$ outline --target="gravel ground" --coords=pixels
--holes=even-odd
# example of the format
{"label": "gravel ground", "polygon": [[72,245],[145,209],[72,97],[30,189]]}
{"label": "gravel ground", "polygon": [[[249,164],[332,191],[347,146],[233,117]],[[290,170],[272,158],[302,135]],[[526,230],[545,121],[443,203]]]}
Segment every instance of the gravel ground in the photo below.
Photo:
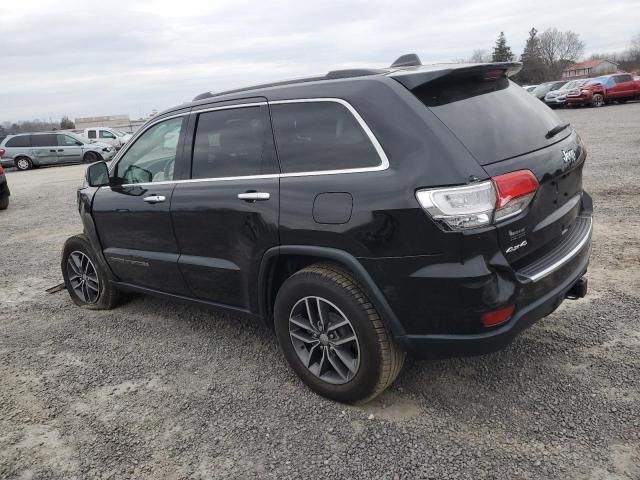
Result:
{"label": "gravel ground", "polygon": [[396,383],[381,397],[365,407],[348,407],[325,400],[309,392],[286,367],[272,334],[262,325],[200,308],[141,296],[110,312],[94,312],[76,308],[65,292],[49,295],[43,290],[60,282],[59,257],[64,239],[82,229],[75,205],[75,190],[84,169],[80,166],[45,168],[24,173],[9,171],[7,176],[13,193],[9,209],[0,213],[0,478],[30,479],[117,478],[353,478],[640,479],[640,217],[640,177],[638,151],[640,147],[640,103],[592,109],[565,110],[559,113],[578,129],[591,151],[584,182],[594,198],[596,214],[589,297],[580,301],[566,302],[553,315],[533,326],[504,351],[482,357],[441,361],[409,361]]}

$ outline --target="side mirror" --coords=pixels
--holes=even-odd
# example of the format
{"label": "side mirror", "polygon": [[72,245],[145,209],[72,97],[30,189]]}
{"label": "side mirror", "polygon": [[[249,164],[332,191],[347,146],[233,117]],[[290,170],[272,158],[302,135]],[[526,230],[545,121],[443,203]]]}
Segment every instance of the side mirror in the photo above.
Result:
{"label": "side mirror", "polygon": [[109,185],[109,177],[108,168],[105,162],[103,161],[92,164],[86,169],[85,178],[86,184],[92,187],[97,187]]}
{"label": "side mirror", "polygon": [[76,145],[79,146],[85,145],[82,143],[83,142],[78,141],[76,141]]}

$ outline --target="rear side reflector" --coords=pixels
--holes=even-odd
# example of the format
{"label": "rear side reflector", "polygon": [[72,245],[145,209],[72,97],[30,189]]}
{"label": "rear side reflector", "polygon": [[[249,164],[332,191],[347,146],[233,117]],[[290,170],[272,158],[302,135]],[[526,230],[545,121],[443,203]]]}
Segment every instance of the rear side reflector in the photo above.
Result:
{"label": "rear side reflector", "polygon": [[416,197],[419,203],[438,224],[446,230],[462,230],[486,226],[521,213],[529,204],[535,195],[538,187],[538,182],[534,174],[528,170],[522,170],[494,177],[490,180],[469,185],[431,189],[416,190]]}
{"label": "rear side reflector", "polygon": [[507,321],[512,315],[515,309],[515,305],[511,305],[500,309],[482,313],[481,320],[484,326],[489,327],[495,326],[503,323]]}

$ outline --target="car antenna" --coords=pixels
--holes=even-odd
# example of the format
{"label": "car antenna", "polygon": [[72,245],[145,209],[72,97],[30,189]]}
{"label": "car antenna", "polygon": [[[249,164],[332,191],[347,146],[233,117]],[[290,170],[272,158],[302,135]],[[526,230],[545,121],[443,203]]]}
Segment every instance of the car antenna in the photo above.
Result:
{"label": "car antenna", "polygon": [[413,53],[409,53],[401,56],[394,61],[390,67],[391,68],[401,67],[420,66],[422,65],[421,61],[417,54]]}

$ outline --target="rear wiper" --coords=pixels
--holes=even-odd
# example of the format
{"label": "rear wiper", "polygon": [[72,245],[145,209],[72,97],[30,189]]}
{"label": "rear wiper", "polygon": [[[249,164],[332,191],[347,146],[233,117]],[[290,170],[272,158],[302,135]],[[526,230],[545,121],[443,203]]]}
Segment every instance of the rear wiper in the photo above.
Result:
{"label": "rear wiper", "polygon": [[546,133],[545,138],[549,139],[553,137],[570,126],[569,122],[561,124],[560,124],[556,126],[551,129]]}

